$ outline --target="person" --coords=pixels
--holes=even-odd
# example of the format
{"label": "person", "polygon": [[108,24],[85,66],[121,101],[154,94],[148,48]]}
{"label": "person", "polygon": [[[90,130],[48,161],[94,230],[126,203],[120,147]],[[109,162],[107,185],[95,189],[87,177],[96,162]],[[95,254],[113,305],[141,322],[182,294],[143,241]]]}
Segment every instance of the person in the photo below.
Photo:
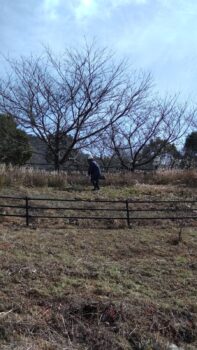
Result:
{"label": "person", "polygon": [[88,162],[89,166],[88,170],[88,174],[91,178],[91,182],[93,185],[94,186],[93,191],[98,190],[100,189],[99,184],[99,180],[101,176],[101,171],[99,166],[95,160],[94,160],[93,156],[89,155],[88,158]]}

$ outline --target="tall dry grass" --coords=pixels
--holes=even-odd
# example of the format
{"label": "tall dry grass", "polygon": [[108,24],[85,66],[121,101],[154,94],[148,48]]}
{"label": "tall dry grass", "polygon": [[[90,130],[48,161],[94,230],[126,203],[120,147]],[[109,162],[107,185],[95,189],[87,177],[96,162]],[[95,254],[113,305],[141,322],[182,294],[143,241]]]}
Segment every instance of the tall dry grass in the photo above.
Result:
{"label": "tall dry grass", "polygon": [[[119,186],[117,187],[126,186],[134,186],[137,181],[138,175],[129,173],[109,173],[105,175],[105,180],[100,180],[102,187],[105,186]],[[86,175],[88,174],[82,174],[75,172],[71,174],[68,174],[68,182],[70,185],[74,185],[87,186],[90,184],[90,178]],[[139,177],[142,179],[142,176]]]}
{"label": "tall dry grass", "polygon": [[67,184],[67,174],[64,172],[48,172],[44,170],[39,170],[31,168],[22,167],[6,166],[4,164],[0,166],[0,188],[5,187],[21,185],[25,187],[52,187],[60,189],[64,189]]}
{"label": "tall dry grass", "polygon": [[[13,186],[36,187],[51,187],[64,190],[67,185],[85,187],[90,185],[90,180],[87,174],[81,174],[78,172],[73,172],[72,174],[68,174],[65,172],[60,172],[41,170],[31,168],[0,165],[0,188]],[[156,172],[143,172],[143,171],[119,173],[109,173],[105,175],[106,180],[101,180],[102,187],[105,186],[121,187],[128,186],[134,186],[137,184],[164,185],[178,185],[197,188],[197,170],[194,169],[190,170],[160,170]]]}
{"label": "tall dry grass", "polygon": [[184,185],[188,187],[192,187],[197,188],[197,169],[185,170],[171,169],[173,170],[161,170],[153,174],[152,175],[149,180],[151,184],[152,183],[159,185]]}
{"label": "tall dry grass", "polygon": [[[172,170],[147,171],[126,172],[114,173],[109,173],[105,175],[105,180],[101,180],[102,187],[105,186],[123,187],[124,186],[134,186],[137,184],[163,185],[181,185],[191,187],[197,187],[197,169],[187,170],[179,170]],[[85,186],[90,183],[90,179],[84,174],[74,173],[72,174],[68,174],[68,183],[72,185],[77,185]]]}

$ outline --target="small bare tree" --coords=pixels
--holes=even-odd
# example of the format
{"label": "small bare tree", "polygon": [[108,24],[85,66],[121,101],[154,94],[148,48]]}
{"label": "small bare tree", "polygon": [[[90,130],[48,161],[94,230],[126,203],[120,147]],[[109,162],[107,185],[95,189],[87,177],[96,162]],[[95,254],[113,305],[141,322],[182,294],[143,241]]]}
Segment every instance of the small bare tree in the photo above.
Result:
{"label": "small bare tree", "polygon": [[[129,112],[125,118],[117,121],[111,125],[111,128],[109,138],[111,143],[111,147],[116,154],[122,167],[133,171],[137,168],[142,167],[150,163],[165,150],[166,147],[180,139],[187,131],[195,112],[189,110],[187,104],[179,105],[175,96],[164,100],[144,100],[139,109]],[[155,140],[159,138],[163,141],[159,143],[159,147],[155,147],[152,151],[147,147],[151,141]]]}
{"label": "small bare tree", "polygon": [[116,64],[106,50],[98,50],[94,46],[86,46],[81,50],[69,50],[58,60],[51,51],[46,49],[43,57],[35,58],[22,58],[18,61],[8,60],[11,74],[0,81],[0,112],[13,115],[19,125],[30,133],[35,135],[47,145],[49,152],[53,157],[55,169],[59,169],[60,165],[67,161],[72,151],[87,147],[94,142],[98,135],[123,117],[127,116],[133,110],[137,109],[146,95],[150,85],[150,76],[140,75],[137,80],[131,81],[126,75],[124,63]]}

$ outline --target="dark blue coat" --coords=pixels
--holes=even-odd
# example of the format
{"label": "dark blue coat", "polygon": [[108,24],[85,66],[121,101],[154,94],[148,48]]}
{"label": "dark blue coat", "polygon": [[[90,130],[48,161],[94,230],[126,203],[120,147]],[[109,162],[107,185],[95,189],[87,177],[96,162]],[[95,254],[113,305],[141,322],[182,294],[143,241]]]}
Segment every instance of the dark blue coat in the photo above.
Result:
{"label": "dark blue coat", "polygon": [[96,180],[100,178],[101,174],[100,168],[96,161],[92,160],[90,160],[89,163],[88,175],[92,176],[91,177],[91,179],[95,179]]}

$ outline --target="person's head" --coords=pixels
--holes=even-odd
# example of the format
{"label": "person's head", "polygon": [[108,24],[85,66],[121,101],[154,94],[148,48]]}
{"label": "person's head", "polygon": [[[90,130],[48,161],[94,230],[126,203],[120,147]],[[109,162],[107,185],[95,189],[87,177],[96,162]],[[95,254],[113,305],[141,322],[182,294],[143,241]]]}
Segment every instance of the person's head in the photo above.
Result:
{"label": "person's head", "polygon": [[93,156],[91,155],[88,156],[88,161],[89,163],[93,161]]}

